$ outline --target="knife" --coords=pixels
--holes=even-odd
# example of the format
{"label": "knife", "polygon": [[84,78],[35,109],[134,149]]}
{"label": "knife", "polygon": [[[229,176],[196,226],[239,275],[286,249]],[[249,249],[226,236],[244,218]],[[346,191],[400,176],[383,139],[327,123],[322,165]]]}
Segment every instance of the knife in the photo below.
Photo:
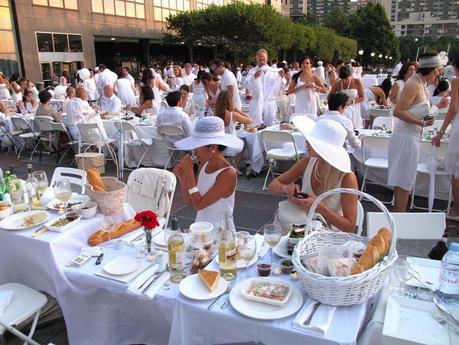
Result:
{"label": "knife", "polygon": [[31,236],[33,238],[35,238],[49,231],[49,229],[45,226],[44,226],[40,228],[34,232]]}
{"label": "knife", "polygon": [[304,320],[303,326],[308,326],[310,323],[315,313],[319,307],[321,303],[320,302],[316,302],[314,305],[310,315],[309,315],[305,321]]}
{"label": "knife", "polygon": [[95,261],[95,265],[100,265],[101,261],[102,262],[104,255],[102,252],[97,258],[96,263]]}

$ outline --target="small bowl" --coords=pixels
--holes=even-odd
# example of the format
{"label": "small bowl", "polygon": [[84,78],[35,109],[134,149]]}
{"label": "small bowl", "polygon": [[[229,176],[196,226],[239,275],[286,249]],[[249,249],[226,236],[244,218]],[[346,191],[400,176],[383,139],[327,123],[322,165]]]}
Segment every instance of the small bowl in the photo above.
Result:
{"label": "small bowl", "polygon": [[258,263],[257,266],[259,276],[265,277],[270,275],[271,273],[271,264],[267,263]]}
{"label": "small bowl", "polygon": [[87,201],[87,202],[75,206],[74,209],[79,212],[84,219],[92,218],[92,217],[96,215],[97,211],[97,203],[91,201]]}
{"label": "small bowl", "polygon": [[8,216],[12,214],[13,214],[13,208],[11,204],[4,202],[0,202],[1,205],[4,206],[9,206],[0,211],[0,219],[6,218]]}
{"label": "small bowl", "polygon": [[291,260],[289,259],[284,259],[280,261],[280,267],[282,274],[289,274],[291,273],[293,268],[293,264]]}

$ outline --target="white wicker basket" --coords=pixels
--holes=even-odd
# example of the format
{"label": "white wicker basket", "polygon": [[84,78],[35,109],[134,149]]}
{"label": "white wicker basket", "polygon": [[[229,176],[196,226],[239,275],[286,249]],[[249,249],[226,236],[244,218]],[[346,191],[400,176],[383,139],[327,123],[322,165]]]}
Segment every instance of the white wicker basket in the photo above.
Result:
{"label": "white wicker basket", "polygon": [[302,258],[312,255],[317,255],[320,248],[332,245],[339,245],[349,240],[356,240],[367,244],[369,239],[353,234],[328,230],[311,231],[305,238],[296,245],[293,254],[293,262],[301,278],[303,287],[310,297],[322,303],[337,306],[347,306],[361,303],[376,294],[383,285],[397,258],[396,245],[397,234],[393,218],[383,204],[378,200],[372,196],[354,189],[342,188],[339,188],[325,192],[316,199],[311,207],[307,221],[307,229],[311,229],[312,217],[319,203],[325,198],[333,194],[340,193],[347,193],[360,196],[367,200],[372,202],[381,209],[387,217],[392,233],[392,242],[387,256],[372,268],[362,273],[345,277],[330,277],[321,275],[310,271],[303,266],[301,262]]}

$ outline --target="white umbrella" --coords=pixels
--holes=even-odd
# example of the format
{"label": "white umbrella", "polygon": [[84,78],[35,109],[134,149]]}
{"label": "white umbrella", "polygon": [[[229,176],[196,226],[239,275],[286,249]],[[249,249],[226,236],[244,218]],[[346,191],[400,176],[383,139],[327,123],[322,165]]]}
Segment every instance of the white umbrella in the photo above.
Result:
{"label": "white umbrella", "polygon": [[427,166],[429,173],[430,178],[429,179],[429,187],[428,204],[428,208],[429,212],[432,212],[433,205],[435,197],[435,182],[436,172],[438,165],[437,158],[436,160],[437,147],[434,145],[432,145],[432,153],[430,157],[427,162]]}

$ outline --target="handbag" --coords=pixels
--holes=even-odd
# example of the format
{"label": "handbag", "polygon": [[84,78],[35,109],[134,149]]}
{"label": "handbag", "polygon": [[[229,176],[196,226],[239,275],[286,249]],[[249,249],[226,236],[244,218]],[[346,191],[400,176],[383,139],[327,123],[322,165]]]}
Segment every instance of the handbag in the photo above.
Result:
{"label": "handbag", "polygon": [[[307,222],[308,212],[298,206],[291,201],[287,199],[279,203],[274,219],[274,223],[280,225],[282,229],[283,234],[288,233],[291,229],[293,225],[301,226],[305,226]],[[313,219],[312,226],[313,230],[317,230],[325,226],[328,226],[327,222],[321,214],[315,212]]]}

